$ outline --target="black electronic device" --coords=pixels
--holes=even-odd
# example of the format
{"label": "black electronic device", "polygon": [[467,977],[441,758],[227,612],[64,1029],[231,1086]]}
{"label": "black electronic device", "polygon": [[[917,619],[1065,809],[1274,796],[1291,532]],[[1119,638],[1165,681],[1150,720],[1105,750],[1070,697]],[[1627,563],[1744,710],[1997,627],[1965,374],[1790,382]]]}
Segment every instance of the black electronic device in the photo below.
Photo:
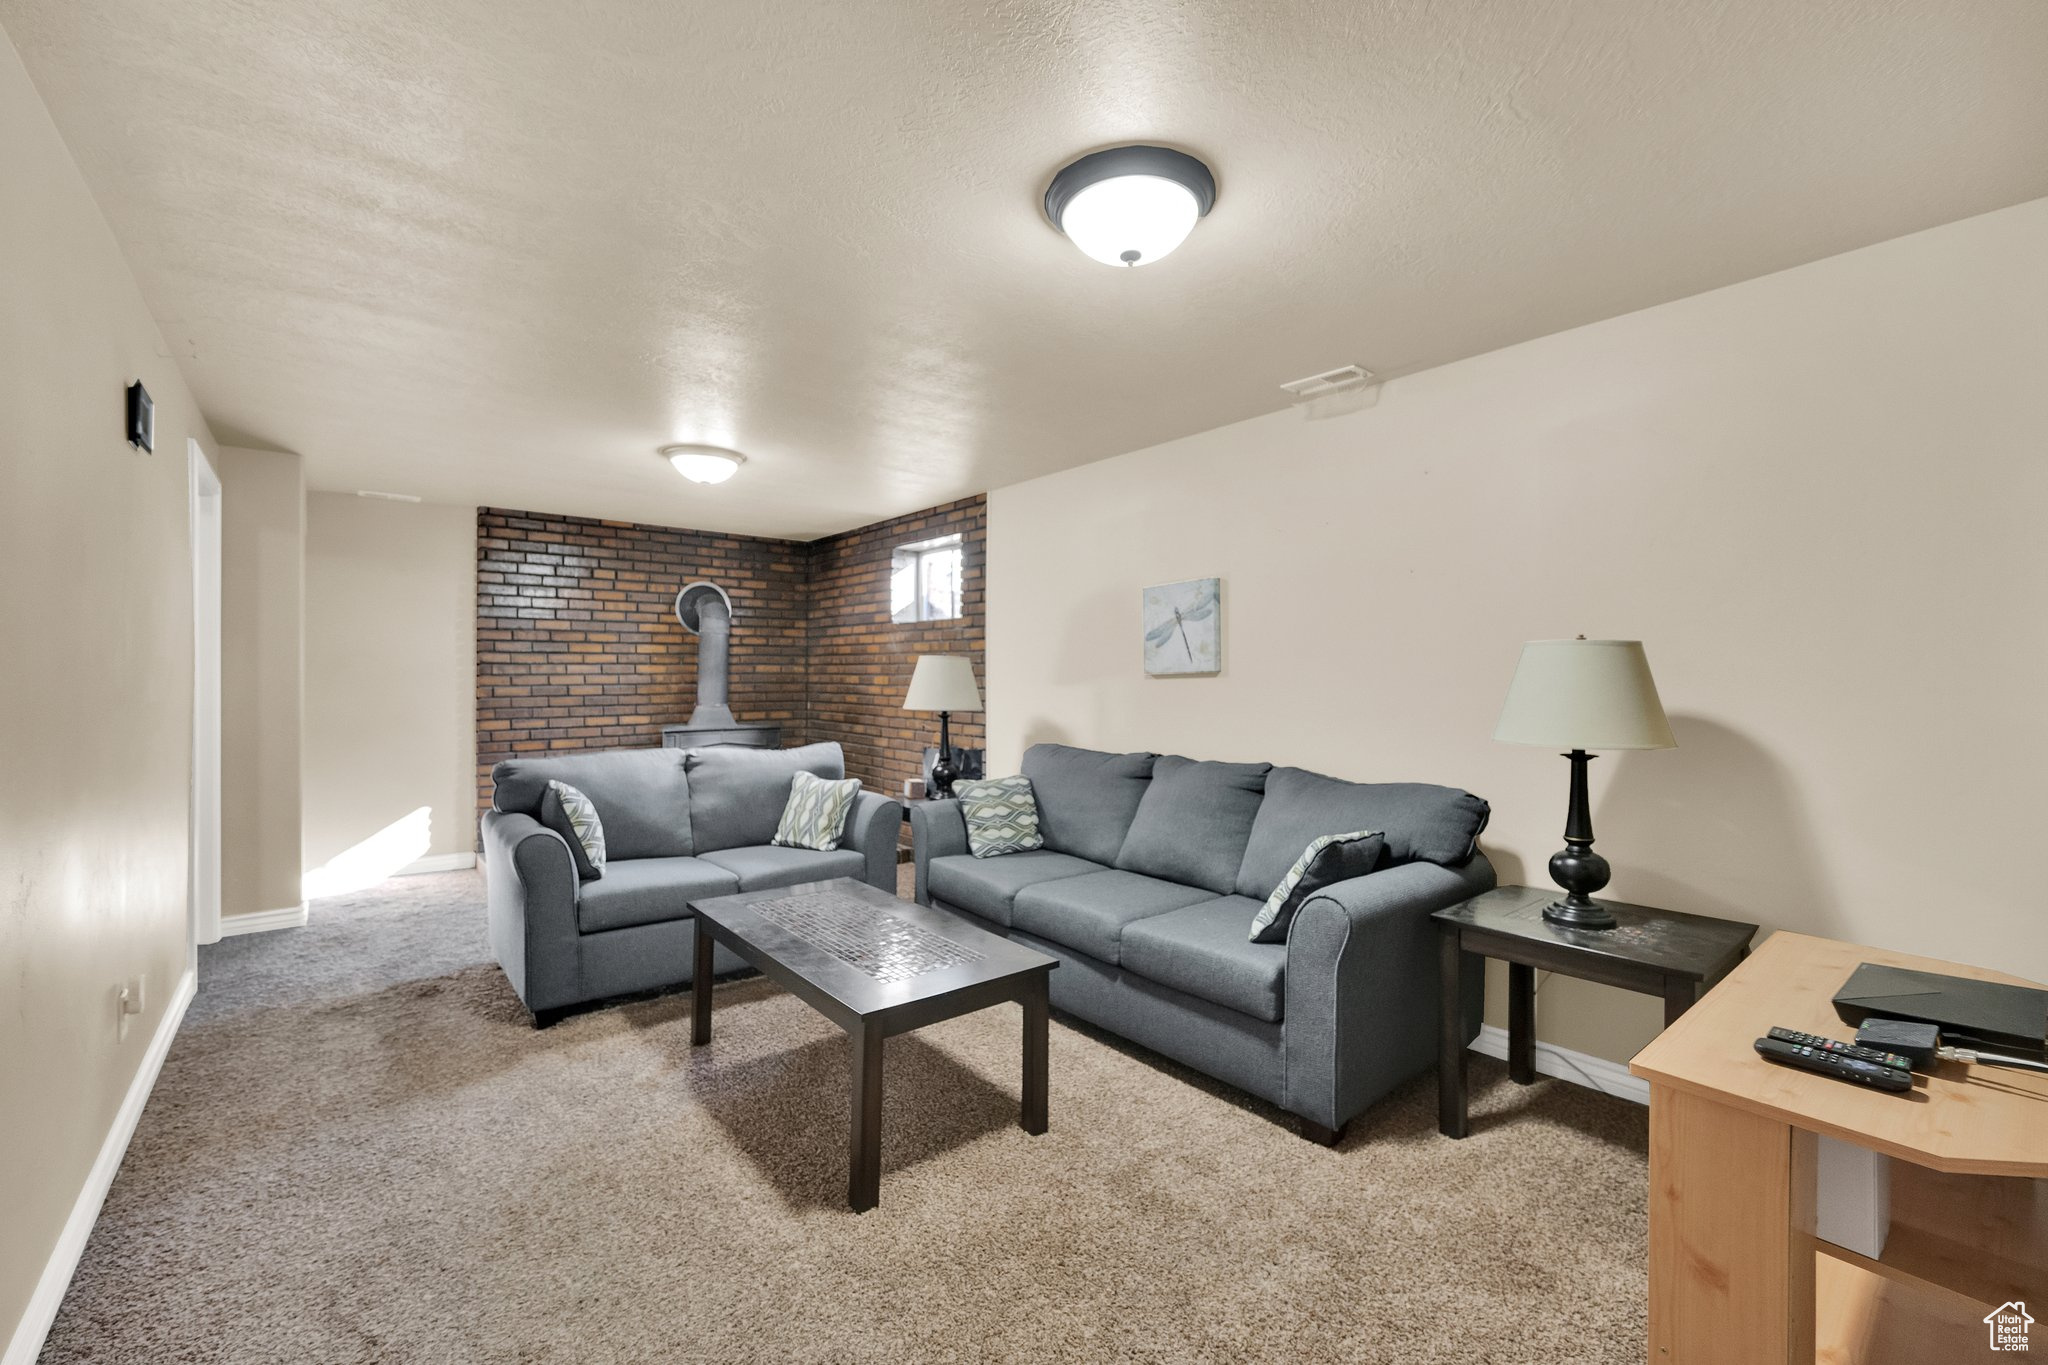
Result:
{"label": "black electronic device", "polygon": [[154,419],[153,400],[139,379],[126,389],[126,434],[128,442],[146,452],[154,452]]}
{"label": "black electronic device", "polygon": [[1836,1079],[1888,1092],[1902,1092],[1910,1090],[1913,1084],[1910,1072],[1894,1067],[1856,1060],[1828,1051],[1767,1037],[1755,1039],[1754,1047],[1759,1055],[1770,1061],[1807,1070]]}
{"label": "black electronic device", "polygon": [[1848,1043],[1818,1035],[1813,1035],[1781,1027],[1771,1027],[1767,1036],[1774,1040],[1817,1049],[1850,1059],[1881,1065],[1904,1071],[1912,1070],[1912,1062],[1907,1056],[1877,1048]]}
{"label": "black electronic device", "polygon": [[1925,1071],[1932,1068],[1942,1041],[1939,1029],[1931,1024],[1895,1019],[1873,1017],[1865,1020],[1857,1031],[1856,1040],[1859,1045],[1884,1050],[1906,1056],[1914,1069]]}
{"label": "black electronic device", "polygon": [[2038,1058],[2048,1053],[2048,991],[1866,963],[1859,965],[1832,1001],[1843,1022],[1855,1026],[1874,1016],[1935,1024],[1950,1043],[1964,1040],[1995,1045]]}

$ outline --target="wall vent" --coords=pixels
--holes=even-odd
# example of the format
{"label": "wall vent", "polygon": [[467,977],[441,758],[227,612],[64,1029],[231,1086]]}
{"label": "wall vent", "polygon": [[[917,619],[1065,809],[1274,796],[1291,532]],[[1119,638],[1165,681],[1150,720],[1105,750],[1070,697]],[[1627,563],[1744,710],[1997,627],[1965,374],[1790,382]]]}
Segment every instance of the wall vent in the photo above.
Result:
{"label": "wall vent", "polygon": [[1281,384],[1281,388],[1291,394],[1296,401],[1305,401],[1343,390],[1354,388],[1372,382],[1372,372],[1361,366],[1352,364]]}

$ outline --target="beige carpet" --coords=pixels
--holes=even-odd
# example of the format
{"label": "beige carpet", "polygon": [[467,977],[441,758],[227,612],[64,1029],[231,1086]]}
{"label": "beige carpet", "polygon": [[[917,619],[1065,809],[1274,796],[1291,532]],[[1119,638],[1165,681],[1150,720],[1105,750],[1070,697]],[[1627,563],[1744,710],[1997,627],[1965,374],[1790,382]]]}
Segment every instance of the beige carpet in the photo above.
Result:
{"label": "beige carpet", "polygon": [[[843,1207],[848,1088],[843,1037],[803,1005],[758,978],[719,985],[714,1044],[690,1048],[687,994],[628,1004],[535,1032],[481,946],[480,878],[450,874],[397,881],[348,902],[316,902],[313,927],[209,950],[202,1001],[175,1045],[43,1356],[44,1362],[1266,1361],[1439,1362],[1640,1361],[1644,1342],[1645,1112],[1558,1082],[1514,1088],[1495,1063],[1474,1058],[1476,1131],[1462,1143],[1435,1134],[1433,1081],[1411,1083],[1328,1151],[1301,1140],[1275,1111],[1097,1033],[1056,1020],[1051,1041],[1051,1133],[1033,1140],[1015,1125],[1019,1015],[1009,1006],[889,1041],[881,1208],[857,1217]],[[374,952],[396,936],[416,944],[402,956]],[[442,974],[407,979],[407,961]]]}

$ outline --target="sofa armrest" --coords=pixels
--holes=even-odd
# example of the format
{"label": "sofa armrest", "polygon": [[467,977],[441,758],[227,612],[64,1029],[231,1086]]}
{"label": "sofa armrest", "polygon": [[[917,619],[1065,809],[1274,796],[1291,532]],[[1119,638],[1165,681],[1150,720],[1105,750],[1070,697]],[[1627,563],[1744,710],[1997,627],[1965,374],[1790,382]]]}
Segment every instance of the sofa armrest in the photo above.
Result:
{"label": "sofa armrest", "polygon": [[935,858],[969,853],[970,849],[963,810],[957,800],[935,800],[911,807],[915,877],[915,899],[920,904],[930,905],[928,879],[930,861]]}
{"label": "sofa armrest", "polygon": [[864,791],[857,794],[840,846],[862,852],[866,861],[865,881],[878,889],[894,894],[897,886],[897,855],[902,819],[902,803],[888,797]]}
{"label": "sofa armrest", "polygon": [[[1315,894],[1301,907],[1289,932],[1284,980],[1288,1109],[1329,1128],[1338,1128],[1388,1090],[1427,1066],[1436,1053],[1440,969],[1437,931],[1429,916],[1492,888],[1497,878],[1484,854],[1477,854],[1456,868],[1418,861],[1334,884]],[[1470,1035],[1478,1032],[1479,979],[1466,982]],[[1470,976],[1478,979],[1483,966],[1476,959],[1466,965]]]}
{"label": "sofa armrest", "polygon": [[578,878],[568,846],[560,836],[529,815],[489,811],[482,816],[481,831],[485,866],[489,935],[494,954],[523,1003],[535,1013],[576,1002],[579,955],[577,915]]}

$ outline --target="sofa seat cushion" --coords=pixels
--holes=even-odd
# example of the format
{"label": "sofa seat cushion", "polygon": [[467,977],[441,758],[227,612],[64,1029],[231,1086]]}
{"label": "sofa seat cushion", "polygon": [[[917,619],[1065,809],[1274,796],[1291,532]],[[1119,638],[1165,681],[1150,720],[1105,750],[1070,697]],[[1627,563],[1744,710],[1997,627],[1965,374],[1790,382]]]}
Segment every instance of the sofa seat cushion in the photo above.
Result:
{"label": "sofa seat cushion", "polygon": [[1275,768],[1266,777],[1265,791],[1238,874],[1236,893],[1264,901],[1312,841],[1321,835],[1370,830],[1384,833],[1386,849],[1382,867],[1422,860],[1453,868],[1469,860],[1491,811],[1486,801],[1460,789],[1419,783],[1353,783],[1294,768]]}
{"label": "sofa seat cushion", "polygon": [[1120,870],[1103,871],[1039,883],[1019,890],[1012,904],[1012,926],[1075,950],[1113,966],[1119,963],[1121,935],[1128,924],[1214,898],[1211,892]]}
{"label": "sofa seat cushion", "polygon": [[685,765],[685,750],[648,748],[592,751],[501,761],[492,769],[494,810],[540,817],[542,799],[550,780],[558,780],[582,792],[595,808],[605,834],[607,856],[612,859],[687,857],[698,850],[692,844],[692,792]]}
{"label": "sofa seat cushion", "polygon": [[864,880],[867,860],[862,852],[852,849],[815,850],[765,845],[723,849],[703,854],[701,859],[728,870],[737,876],[740,890],[750,891],[846,877]]}
{"label": "sofa seat cushion", "polygon": [[967,911],[1006,928],[1012,925],[1012,903],[1020,891],[1035,884],[1106,871],[1099,864],[1044,849],[984,858],[970,854],[942,856],[931,860],[928,869],[928,891],[933,898]]}
{"label": "sofa seat cushion", "polygon": [[1115,863],[1119,868],[1207,889],[1220,896],[1233,893],[1272,764],[1199,761],[1164,755],[1155,761],[1151,782],[1140,803]]}
{"label": "sofa seat cushion", "polygon": [[1129,973],[1270,1023],[1282,1020],[1284,969],[1288,952],[1284,943],[1249,943],[1250,925],[1263,904],[1247,897],[1228,896],[1132,923],[1122,932],[1122,966]]}
{"label": "sofa seat cushion", "polygon": [[594,933],[688,917],[688,901],[735,893],[742,889],[739,877],[730,870],[696,857],[666,857],[608,861],[603,879],[583,883],[577,902],[578,927],[582,933]]}
{"label": "sofa seat cushion", "polygon": [[1040,832],[1045,848],[1108,866],[1113,865],[1151,778],[1155,756],[1149,753],[1113,754],[1042,742],[1027,749],[1021,764],[1023,775],[1031,780]]}

